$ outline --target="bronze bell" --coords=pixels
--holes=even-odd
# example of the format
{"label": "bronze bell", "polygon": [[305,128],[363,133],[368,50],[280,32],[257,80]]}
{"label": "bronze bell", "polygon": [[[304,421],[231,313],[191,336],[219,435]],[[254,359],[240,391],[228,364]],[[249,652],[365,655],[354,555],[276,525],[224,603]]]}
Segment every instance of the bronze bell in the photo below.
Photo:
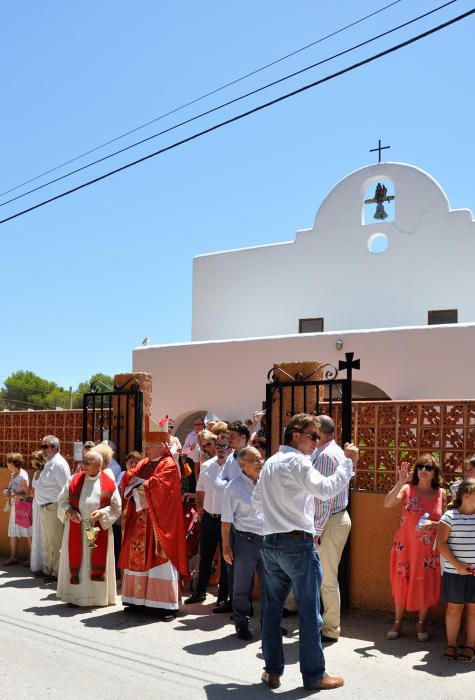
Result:
{"label": "bronze bell", "polygon": [[378,220],[382,220],[387,219],[388,215],[385,210],[384,207],[383,203],[379,202],[376,205],[376,210],[374,215],[373,216],[374,219]]}

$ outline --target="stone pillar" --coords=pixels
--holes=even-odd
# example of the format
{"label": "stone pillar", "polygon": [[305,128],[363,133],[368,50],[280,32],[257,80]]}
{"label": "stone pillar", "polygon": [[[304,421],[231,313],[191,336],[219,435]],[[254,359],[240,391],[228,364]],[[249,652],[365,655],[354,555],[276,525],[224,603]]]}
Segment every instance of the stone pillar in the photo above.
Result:
{"label": "stone pillar", "polygon": [[[111,438],[117,445],[120,460],[124,460],[126,452],[142,446],[134,444],[134,438],[136,414],[136,398],[132,395],[123,394],[114,396],[113,401]],[[151,416],[152,406],[152,374],[145,372],[115,374],[114,385],[125,391],[130,391],[135,385],[143,394],[143,407],[142,432],[144,428],[143,421],[146,415]]]}
{"label": "stone pillar", "polygon": [[[300,413],[314,413],[317,403],[317,386],[278,386],[282,382],[288,382],[292,383],[296,380],[318,381],[323,379],[322,363],[315,361],[300,361],[298,362],[287,362],[275,363],[273,367],[273,373],[277,380],[276,389],[272,392],[271,423],[271,454],[275,453],[283,440],[284,429],[293,415]],[[324,394],[323,387],[319,387],[319,402],[324,401]]]}

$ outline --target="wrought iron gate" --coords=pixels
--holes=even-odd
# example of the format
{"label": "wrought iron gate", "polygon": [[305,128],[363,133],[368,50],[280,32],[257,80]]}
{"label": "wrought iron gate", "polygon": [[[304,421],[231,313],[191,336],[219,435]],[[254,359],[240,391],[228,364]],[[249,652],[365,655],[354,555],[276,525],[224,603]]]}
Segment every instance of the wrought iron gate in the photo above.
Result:
{"label": "wrought iron gate", "polygon": [[[298,372],[294,377],[279,367],[280,373],[288,376],[288,380],[282,382],[275,373],[275,367],[268,372],[268,383],[266,387],[266,443],[268,457],[275,450],[277,444],[282,444],[284,430],[291,417],[298,412],[302,412],[317,415],[324,413],[333,417],[335,407],[338,406],[340,443],[342,448],[346,442],[351,442],[352,430],[352,371],[360,368],[360,360],[354,360],[354,353],[345,353],[345,360],[339,362],[338,367],[328,364],[323,366],[324,379],[312,380],[313,373],[307,377]],[[342,607],[346,608],[349,604],[349,550],[350,540],[348,539],[340,564],[339,577]],[[273,404],[278,405],[278,418],[273,413]],[[346,370],[346,378],[339,377],[339,372]],[[289,410],[283,409],[286,404]],[[347,508],[350,510],[350,499]]]}
{"label": "wrought iron gate", "polygon": [[121,462],[129,451],[135,450],[142,451],[143,399],[143,393],[139,388],[137,381],[132,378],[121,386],[116,385],[113,391],[99,392],[96,387],[91,387],[91,391],[83,395],[83,442],[90,440],[96,443],[106,439],[112,440],[117,446],[116,460]]}

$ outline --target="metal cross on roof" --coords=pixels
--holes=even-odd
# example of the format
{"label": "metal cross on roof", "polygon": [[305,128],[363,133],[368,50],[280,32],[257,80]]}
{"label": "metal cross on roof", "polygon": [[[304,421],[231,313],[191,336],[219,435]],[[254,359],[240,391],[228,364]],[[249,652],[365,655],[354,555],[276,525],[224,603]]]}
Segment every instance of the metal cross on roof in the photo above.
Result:
{"label": "metal cross on roof", "polygon": [[369,152],[374,152],[378,151],[378,163],[381,163],[381,151],[386,149],[390,149],[390,146],[381,146],[381,139],[379,139],[378,142],[378,147],[370,150]]}

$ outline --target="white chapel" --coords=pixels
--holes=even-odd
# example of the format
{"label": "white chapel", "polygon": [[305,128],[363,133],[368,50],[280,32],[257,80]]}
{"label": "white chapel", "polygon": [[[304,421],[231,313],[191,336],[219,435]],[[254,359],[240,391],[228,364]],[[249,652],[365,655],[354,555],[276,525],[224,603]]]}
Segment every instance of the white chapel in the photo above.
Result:
{"label": "white chapel", "polygon": [[[429,174],[410,164],[381,163],[361,168],[340,180],[320,205],[312,228],[297,231],[294,241],[219,252],[196,257],[193,262],[192,341],[187,343],[141,347],[133,351],[133,370],[153,373],[153,415],[174,415],[178,424],[207,409],[226,419],[248,417],[264,400],[267,371],[277,362],[312,360],[336,364],[348,350],[361,360],[361,371],[355,375],[355,398],[428,399],[475,398],[475,297],[472,280],[475,257],[475,223],[470,209],[452,210],[443,189]],[[220,309],[233,308],[233,313],[209,314],[210,279],[220,291]]]}

